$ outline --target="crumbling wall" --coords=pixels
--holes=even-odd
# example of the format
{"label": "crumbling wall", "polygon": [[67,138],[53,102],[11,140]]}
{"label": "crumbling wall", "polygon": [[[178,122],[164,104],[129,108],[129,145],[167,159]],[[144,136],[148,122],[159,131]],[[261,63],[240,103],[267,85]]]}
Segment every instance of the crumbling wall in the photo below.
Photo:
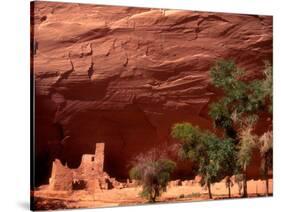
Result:
{"label": "crumbling wall", "polygon": [[60,160],[57,159],[53,162],[52,173],[51,177],[49,181],[50,187],[48,187],[52,190],[71,190],[86,189],[89,191],[95,191],[99,190],[112,188],[113,183],[114,179],[110,177],[107,173],[103,171],[104,163],[104,143],[97,143],[96,146],[95,155],[91,154],[84,154],[82,157],[80,166],[76,169],[71,169],[61,164]]}
{"label": "crumbling wall", "polygon": [[72,172],[67,166],[63,166],[60,161],[61,160],[56,159],[53,163],[52,170],[52,174],[50,179],[49,180],[49,185],[51,190],[56,190],[67,191],[72,190],[72,186],[73,176]]}
{"label": "crumbling wall", "polygon": [[82,157],[81,163],[78,169],[77,170],[78,174],[80,174],[84,176],[86,179],[87,177],[87,176],[92,174],[94,171],[94,164],[95,156],[92,154],[84,154]]}

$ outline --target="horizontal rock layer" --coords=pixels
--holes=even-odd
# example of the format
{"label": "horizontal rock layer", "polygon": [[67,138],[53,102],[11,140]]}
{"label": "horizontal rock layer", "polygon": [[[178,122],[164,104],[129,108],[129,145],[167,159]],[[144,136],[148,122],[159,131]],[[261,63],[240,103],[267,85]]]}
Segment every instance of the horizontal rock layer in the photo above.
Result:
{"label": "horizontal rock layer", "polygon": [[[176,143],[169,136],[172,123],[187,121],[205,128],[211,128],[212,124],[208,114],[208,104],[220,95],[210,84],[209,69],[218,58],[233,59],[240,67],[246,69],[249,80],[261,76],[265,60],[272,61],[272,17],[268,16],[199,12],[175,10],[135,8],[47,2],[33,2],[32,23],[32,66],[35,88],[35,122],[36,184],[45,183],[50,174],[51,162],[56,156],[75,169],[80,163],[82,154],[94,152],[95,143],[105,142],[105,169],[112,177],[123,178],[127,177],[129,163],[135,155],[154,147],[173,150],[170,146]],[[178,175],[182,176],[191,174],[191,163],[179,162]],[[258,175],[257,163],[254,163],[249,174],[253,176]]]}

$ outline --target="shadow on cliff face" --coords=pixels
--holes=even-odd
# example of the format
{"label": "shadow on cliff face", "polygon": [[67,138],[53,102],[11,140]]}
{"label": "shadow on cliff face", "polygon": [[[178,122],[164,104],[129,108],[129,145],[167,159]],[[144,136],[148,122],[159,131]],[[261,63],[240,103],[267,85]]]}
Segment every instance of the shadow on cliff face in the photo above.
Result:
{"label": "shadow on cliff face", "polygon": [[55,106],[52,101],[42,97],[37,97],[35,115],[36,119],[35,138],[35,186],[48,183],[48,178],[50,177],[52,162],[55,158],[59,158],[64,164],[66,163],[71,168],[77,168],[80,164],[82,155],[88,153],[93,154],[95,150],[95,144],[101,142],[105,142],[105,161],[104,168],[111,176],[120,179],[128,177],[128,164],[133,157],[140,152],[145,151],[161,142],[157,134],[157,129],[152,125],[143,112],[134,106],[131,106],[119,111],[101,111],[93,110],[81,111],[74,113],[70,117],[62,117],[59,121],[55,121]]}
{"label": "shadow on cliff face", "polygon": [[127,177],[127,164],[134,155],[141,151],[145,151],[160,142],[155,129],[147,119],[143,113],[133,106],[123,110],[115,111],[100,111],[92,110],[82,111],[72,116],[72,118],[66,121],[62,121],[64,128],[68,130],[64,131],[69,138],[63,145],[62,156],[64,161],[68,162],[69,167],[73,168],[78,167],[80,163],[81,155],[87,153],[94,153],[95,143],[101,142],[105,142],[105,169],[111,176],[119,178]]}
{"label": "shadow on cliff face", "polygon": [[[90,107],[86,108],[80,107],[78,111],[69,111],[69,108],[58,116],[57,107],[55,103],[48,97],[36,96],[35,115],[36,119],[35,138],[35,187],[47,183],[51,174],[52,162],[55,158],[59,158],[63,164],[67,164],[69,168],[77,168],[81,162],[81,158],[83,154],[94,154],[95,150],[95,144],[101,142],[105,142],[105,159],[104,170],[111,176],[120,180],[128,178],[128,173],[132,159],[140,153],[144,153],[152,148],[168,148],[174,143],[169,136],[171,124],[188,119],[193,120],[190,116],[182,111],[163,111],[160,113],[148,113],[142,109],[140,105],[133,103],[121,109],[95,110]],[[172,177],[177,178],[181,176],[192,176],[191,164],[186,162],[178,161],[179,167]],[[205,125],[204,120],[198,120]]]}
{"label": "shadow on cliff face", "polygon": [[33,148],[35,156],[35,161],[32,162],[35,166],[35,187],[43,183],[48,183],[48,176],[50,176],[51,170],[52,161],[58,156],[60,148],[60,141],[63,137],[63,133],[62,129],[60,125],[54,123],[54,118],[56,110],[56,106],[51,100],[46,97],[36,96],[35,107],[35,140],[33,143]]}
{"label": "shadow on cliff face", "polygon": [[[77,168],[81,162],[81,158],[83,154],[94,154],[95,150],[95,144],[101,142],[105,142],[105,160],[104,169],[110,176],[120,180],[128,178],[128,173],[132,159],[137,155],[145,152],[152,148],[167,148],[171,153],[175,153],[172,159],[177,161],[177,169],[173,175],[173,179],[180,179],[193,178],[192,165],[189,161],[176,160],[176,152],[171,151],[171,147],[176,143],[169,136],[171,125],[176,122],[189,121],[196,123],[207,128],[211,127],[211,123],[205,119],[194,116],[185,111],[163,111],[158,115],[146,113],[138,104],[132,104],[121,109],[109,110],[97,110],[90,107],[81,109],[71,113],[67,112],[57,118],[57,107],[54,102],[47,97],[36,96],[35,119],[36,125],[35,132],[35,186],[39,186],[43,184],[47,184],[51,174],[52,162],[55,158],[59,158],[63,164],[67,164],[69,168]],[[249,169],[249,177],[254,176],[259,176],[259,160],[258,153],[255,153],[253,163]]]}

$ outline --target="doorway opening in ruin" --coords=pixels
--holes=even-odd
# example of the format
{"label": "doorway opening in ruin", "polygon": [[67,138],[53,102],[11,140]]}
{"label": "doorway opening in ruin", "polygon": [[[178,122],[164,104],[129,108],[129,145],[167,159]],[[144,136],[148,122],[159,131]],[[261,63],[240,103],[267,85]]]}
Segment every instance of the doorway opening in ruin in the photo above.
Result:
{"label": "doorway opening in ruin", "polygon": [[114,188],[112,182],[111,183],[109,179],[105,179],[105,181],[108,187],[108,189],[113,189]]}
{"label": "doorway opening in ruin", "polygon": [[74,180],[72,183],[72,190],[84,190],[86,187],[86,182],[83,180]]}

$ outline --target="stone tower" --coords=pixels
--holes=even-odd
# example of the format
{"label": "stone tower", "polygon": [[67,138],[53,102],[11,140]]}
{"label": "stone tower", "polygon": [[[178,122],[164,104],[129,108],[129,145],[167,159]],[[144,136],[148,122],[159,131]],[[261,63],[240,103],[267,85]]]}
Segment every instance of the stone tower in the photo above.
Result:
{"label": "stone tower", "polygon": [[104,161],[104,143],[97,143],[96,146],[95,155],[94,164],[94,168],[95,172],[101,174],[99,173],[103,173]]}

